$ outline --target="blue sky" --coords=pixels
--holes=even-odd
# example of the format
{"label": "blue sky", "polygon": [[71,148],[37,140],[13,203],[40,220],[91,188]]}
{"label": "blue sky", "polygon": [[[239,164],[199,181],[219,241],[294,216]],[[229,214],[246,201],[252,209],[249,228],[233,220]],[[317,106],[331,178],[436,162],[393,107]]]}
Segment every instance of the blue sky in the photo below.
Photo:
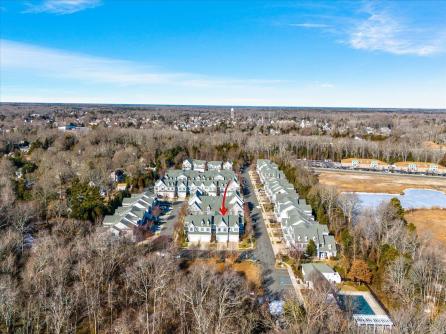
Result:
{"label": "blue sky", "polygon": [[446,1],[241,1],[183,1],[54,0],[16,1],[0,0],[0,101],[50,102],[248,105],[301,106],[446,108]]}

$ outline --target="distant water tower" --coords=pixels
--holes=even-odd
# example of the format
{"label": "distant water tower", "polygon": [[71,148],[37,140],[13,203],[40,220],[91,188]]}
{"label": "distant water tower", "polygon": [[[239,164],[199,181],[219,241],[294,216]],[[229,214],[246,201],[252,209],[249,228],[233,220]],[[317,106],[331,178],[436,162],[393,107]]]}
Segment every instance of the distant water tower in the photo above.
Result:
{"label": "distant water tower", "polygon": [[231,108],[230,112],[231,110],[231,119],[234,119],[235,117],[235,113],[234,108]]}

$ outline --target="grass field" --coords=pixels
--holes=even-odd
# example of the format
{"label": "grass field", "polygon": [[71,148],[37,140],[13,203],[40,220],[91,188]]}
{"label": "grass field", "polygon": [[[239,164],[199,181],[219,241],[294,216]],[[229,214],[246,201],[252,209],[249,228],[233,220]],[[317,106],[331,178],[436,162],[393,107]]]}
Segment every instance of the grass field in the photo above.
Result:
{"label": "grass field", "polygon": [[417,210],[410,211],[405,214],[406,220],[410,223],[412,223],[416,226],[418,235],[430,237],[433,241],[446,247],[446,210],[442,209],[419,209]]}
{"label": "grass field", "polygon": [[319,180],[321,184],[336,186],[341,191],[383,193],[401,193],[406,189],[410,188],[425,189],[432,189],[446,192],[446,179],[421,177],[406,175],[389,175],[366,173],[338,171],[319,171]]}

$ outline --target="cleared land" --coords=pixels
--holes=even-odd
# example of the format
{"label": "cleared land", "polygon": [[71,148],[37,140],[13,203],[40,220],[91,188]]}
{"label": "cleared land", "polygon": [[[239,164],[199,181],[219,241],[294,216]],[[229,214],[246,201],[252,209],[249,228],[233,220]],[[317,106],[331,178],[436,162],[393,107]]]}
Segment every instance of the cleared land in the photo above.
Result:
{"label": "cleared land", "polygon": [[219,262],[219,258],[214,258],[205,260],[201,259],[196,259],[190,266],[203,264],[214,267],[218,272],[223,272],[226,268],[230,268],[244,276],[247,280],[247,281],[252,283],[259,287],[261,286],[261,270],[259,266],[252,262],[245,261],[238,263],[234,262],[234,259],[230,258],[226,258],[225,262]]}
{"label": "cleared land", "polygon": [[446,151],[446,145],[444,145],[438,144],[432,141],[427,141],[423,143],[423,146],[426,148],[434,150]]}
{"label": "cleared land", "polygon": [[430,237],[433,241],[446,247],[446,210],[442,209],[419,209],[417,210],[410,211],[405,214],[406,220],[410,223],[412,223],[416,226],[418,235],[422,236],[424,235]]}
{"label": "cleared land", "polygon": [[410,188],[423,189],[432,189],[446,192],[446,178],[434,178],[405,175],[397,175],[393,174],[389,175],[343,171],[333,171],[319,171],[319,180],[321,184],[336,186],[340,191],[359,192],[384,193],[401,193],[406,189]]}

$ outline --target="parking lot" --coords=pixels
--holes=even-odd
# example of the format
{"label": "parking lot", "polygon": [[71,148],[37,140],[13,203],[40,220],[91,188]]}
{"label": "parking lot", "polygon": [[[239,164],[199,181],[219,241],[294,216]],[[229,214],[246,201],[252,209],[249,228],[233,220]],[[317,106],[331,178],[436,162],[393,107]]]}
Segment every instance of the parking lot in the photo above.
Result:
{"label": "parking lot", "polygon": [[162,203],[166,206],[166,210],[160,218],[161,219],[160,230],[160,235],[172,238],[174,230],[175,223],[180,209],[183,204],[183,202],[175,201],[177,202],[160,202]]}

